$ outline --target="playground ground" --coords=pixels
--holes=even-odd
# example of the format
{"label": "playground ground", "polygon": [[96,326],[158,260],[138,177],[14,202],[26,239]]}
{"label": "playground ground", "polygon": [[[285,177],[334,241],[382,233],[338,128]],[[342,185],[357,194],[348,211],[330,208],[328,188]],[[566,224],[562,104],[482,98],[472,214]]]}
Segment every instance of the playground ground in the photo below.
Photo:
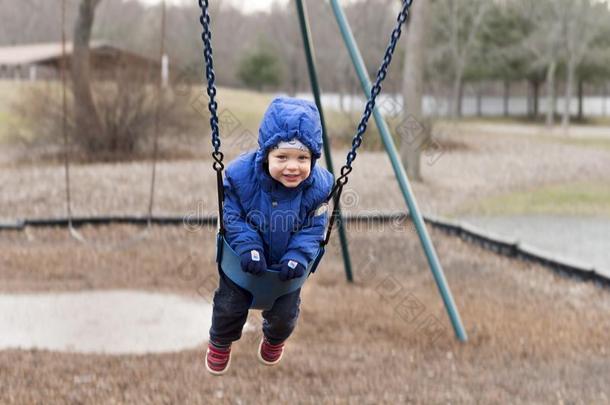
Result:
{"label": "playground ground", "polygon": [[[203,347],[178,353],[123,356],[71,354],[34,350],[0,350],[0,403],[288,403],[608,403],[610,395],[606,376],[610,374],[610,301],[607,288],[562,277],[540,266],[501,257],[434,230],[430,232],[470,339],[465,345],[456,341],[416,236],[407,225],[353,225],[348,229],[356,284],[346,284],[336,240],[317,273],[303,291],[302,317],[281,366],[263,369],[254,358],[259,332],[248,332],[236,346],[232,369],[226,377],[212,378],[202,368]],[[182,227],[154,227],[146,240],[123,249],[106,249],[103,245],[128,238],[139,231],[129,225],[82,229],[88,238],[102,242],[102,247],[90,247],[74,241],[63,228],[0,233],[0,292],[132,289],[211,297],[215,272],[213,260],[214,229],[204,227],[189,231]],[[451,139],[458,141],[433,164],[424,166],[425,183],[413,185],[420,205],[426,213],[449,215],[506,194],[557,186],[588,185],[590,197],[578,208],[591,215],[605,212],[596,193],[608,179],[610,151],[571,141],[554,142],[521,136],[462,134]],[[75,215],[101,215],[145,212],[148,165],[144,162],[118,165],[80,165],[73,168]],[[63,216],[62,168],[52,164],[5,166],[0,173],[2,219]],[[213,214],[215,193],[209,162],[181,161],[160,164],[156,214]],[[385,156],[370,152],[359,155],[345,206],[350,212],[391,211],[403,208]]]}
{"label": "playground ground", "polygon": [[[470,339],[467,344],[457,342],[416,238],[407,227],[384,230],[373,226],[350,234],[356,283],[347,285],[336,243],[332,246],[321,268],[304,288],[301,319],[280,367],[266,368],[257,362],[255,354],[260,332],[249,332],[236,344],[231,372],[219,379],[206,374],[202,363],[203,347],[171,354],[113,356],[59,353],[40,350],[9,350],[0,352],[0,403],[13,403],[283,403],[607,403],[610,397],[606,376],[610,373],[610,302],[607,289],[589,283],[563,278],[542,267],[500,257],[432,229],[431,233]],[[64,230],[30,230],[29,239],[22,233],[3,233],[1,241],[3,254],[0,268],[1,290],[6,292],[123,289],[170,292],[210,298],[216,274],[213,259],[214,229],[204,228],[192,233],[180,227],[154,228],[145,241],[120,251],[89,248],[71,239]],[[137,231],[131,227],[115,226],[83,230],[87,237],[118,241]],[[249,320],[255,326],[260,325],[258,314]]]}

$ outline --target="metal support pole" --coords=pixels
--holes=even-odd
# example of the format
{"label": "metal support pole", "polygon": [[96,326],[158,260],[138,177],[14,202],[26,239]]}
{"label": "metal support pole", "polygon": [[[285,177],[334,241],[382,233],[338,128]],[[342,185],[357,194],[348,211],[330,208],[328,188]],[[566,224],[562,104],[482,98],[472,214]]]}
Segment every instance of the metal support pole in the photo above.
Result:
{"label": "metal support pole", "polygon": [[[323,146],[326,163],[329,171],[334,175],[334,169],[324,116],[321,100],[313,46],[307,15],[307,10],[302,0],[297,0],[296,4],[307,63],[311,86],[314,97],[320,116],[322,128]],[[351,263],[343,218],[340,213],[338,224],[338,228],[345,270],[346,276],[348,282],[353,282]]]}
{"label": "metal support pole", "polygon": [[[450,290],[419,210],[409,182],[399,157],[388,127],[377,107],[375,107],[373,114],[386,151],[390,159],[401,190],[425,253],[436,283],[453,326],[455,334],[460,341],[467,341],[467,335],[464,329]],[[348,22],[338,0],[331,0],[331,4],[344,41],[348,50],[363,90],[367,98],[371,91],[371,85],[365,65],[352,33]]]}

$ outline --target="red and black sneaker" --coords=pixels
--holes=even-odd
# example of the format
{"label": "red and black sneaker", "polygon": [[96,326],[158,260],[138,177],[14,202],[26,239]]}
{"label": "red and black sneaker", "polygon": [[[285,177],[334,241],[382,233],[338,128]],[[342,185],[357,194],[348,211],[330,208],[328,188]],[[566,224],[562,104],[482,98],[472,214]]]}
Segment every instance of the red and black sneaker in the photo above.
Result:
{"label": "red and black sneaker", "polygon": [[283,356],[284,348],[285,343],[273,344],[269,343],[265,336],[263,337],[259,346],[258,353],[258,358],[260,362],[268,366],[272,366],[278,364]]}
{"label": "red and black sneaker", "polygon": [[212,375],[219,376],[225,374],[228,370],[230,365],[231,359],[231,346],[225,347],[221,347],[217,346],[210,342],[207,349],[206,354],[206,368]]}

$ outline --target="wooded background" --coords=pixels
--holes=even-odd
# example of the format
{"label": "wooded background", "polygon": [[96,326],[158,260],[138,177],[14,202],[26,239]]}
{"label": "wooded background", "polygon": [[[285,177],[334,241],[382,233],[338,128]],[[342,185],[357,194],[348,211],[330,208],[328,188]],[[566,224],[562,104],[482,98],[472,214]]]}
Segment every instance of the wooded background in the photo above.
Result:
{"label": "wooded background", "polygon": [[[610,75],[610,15],[607,2],[594,0],[431,0],[424,33],[425,61],[425,92],[446,94],[451,97],[452,115],[460,115],[460,94],[513,95],[528,95],[531,99],[529,110],[533,116],[539,112],[539,96],[546,95],[554,99],[558,95],[575,96],[581,93],[607,95]],[[218,82],[221,86],[279,89],[290,92],[307,91],[309,85],[294,5],[274,6],[269,13],[246,14],[227,1],[213,1],[212,6],[215,56]],[[155,58],[158,54],[161,19],[160,5],[151,7],[132,0],[102,0],[97,8],[92,38],[107,40],[116,45]],[[329,5],[327,1],[308,1],[308,7],[322,87],[325,91],[339,93],[358,93],[358,85]],[[18,8],[12,0],[1,0],[0,7],[3,22],[0,26],[0,45],[58,41],[60,37],[60,9],[58,1],[38,0],[21,0]],[[373,74],[382,56],[400,2],[396,0],[345,1],[345,10],[367,65]],[[198,5],[194,1],[182,6],[167,6],[167,48],[173,70],[199,81],[202,62]],[[264,83],[247,81],[247,64],[255,58],[272,64],[273,80]],[[402,68],[395,66],[385,85],[386,92],[401,92]],[[72,28],[78,9],[78,0],[68,0],[68,26]],[[405,43],[398,48],[397,65],[404,64]]]}

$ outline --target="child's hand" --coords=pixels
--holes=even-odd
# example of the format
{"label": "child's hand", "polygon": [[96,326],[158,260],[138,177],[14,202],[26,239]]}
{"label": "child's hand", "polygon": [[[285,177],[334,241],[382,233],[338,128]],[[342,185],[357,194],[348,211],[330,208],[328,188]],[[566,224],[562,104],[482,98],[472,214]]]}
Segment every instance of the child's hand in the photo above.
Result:
{"label": "child's hand", "polygon": [[305,266],[293,260],[289,260],[282,263],[279,275],[280,280],[285,281],[303,276],[305,272]]}
{"label": "child's hand", "polygon": [[264,255],[260,251],[256,250],[252,250],[242,254],[240,257],[241,261],[241,267],[244,272],[250,273],[254,275],[260,275],[265,271],[267,267]]}

